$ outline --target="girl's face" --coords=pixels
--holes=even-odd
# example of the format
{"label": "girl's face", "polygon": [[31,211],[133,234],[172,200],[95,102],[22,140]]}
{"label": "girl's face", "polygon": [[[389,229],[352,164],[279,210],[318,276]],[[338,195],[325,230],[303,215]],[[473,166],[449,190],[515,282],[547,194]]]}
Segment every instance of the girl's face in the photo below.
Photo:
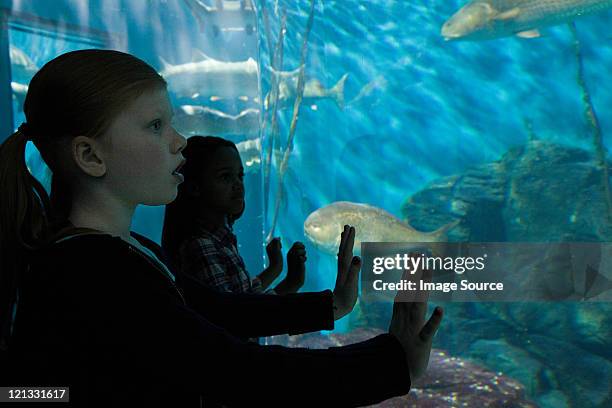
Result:
{"label": "girl's face", "polygon": [[118,115],[101,139],[101,145],[107,170],[104,176],[105,189],[120,201],[133,206],[140,204],[151,205],[162,205],[173,201],[177,194],[177,187],[182,181],[182,176],[174,173],[184,160],[181,152],[186,144],[186,139],[176,132],[170,123],[173,115],[167,92],[164,88],[155,88],[145,92]]}
{"label": "girl's face", "polygon": [[244,194],[245,194],[243,181],[244,175],[244,171],[239,154],[235,148],[223,146],[217,149],[208,165],[204,170],[202,186],[203,188],[202,194],[204,205],[208,209],[224,215],[234,215],[240,213],[245,205],[244,200]]}

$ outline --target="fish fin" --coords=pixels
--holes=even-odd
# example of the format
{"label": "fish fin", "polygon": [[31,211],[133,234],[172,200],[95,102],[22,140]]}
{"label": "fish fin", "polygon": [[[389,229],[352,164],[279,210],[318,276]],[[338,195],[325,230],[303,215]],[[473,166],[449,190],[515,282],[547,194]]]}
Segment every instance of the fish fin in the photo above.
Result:
{"label": "fish fin", "polygon": [[509,20],[517,17],[520,13],[520,8],[516,7],[509,10],[502,12],[498,13],[494,18],[494,20]]}
{"label": "fish fin", "polygon": [[345,73],[337,83],[332,87],[330,91],[336,103],[341,110],[343,110],[345,105],[344,90],[345,81],[348,77],[348,73]]}
{"label": "fish fin", "polygon": [[435,237],[439,240],[441,241],[446,240],[446,238],[447,232],[459,224],[462,221],[459,219],[445,225],[434,231],[429,234]]}
{"label": "fish fin", "polygon": [[161,71],[165,71],[169,69],[173,68],[173,65],[166,61],[163,57],[159,56],[159,57],[162,67]]}
{"label": "fish fin", "polygon": [[540,32],[536,29],[531,29],[533,30],[528,30],[520,32],[519,31],[516,35],[521,38],[525,38],[528,39],[533,38],[537,38],[541,36]]}
{"label": "fish fin", "polygon": [[195,57],[201,58],[201,60],[208,60],[212,59],[212,58],[205,54],[200,50],[196,48],[193,48],[192,51],[192,58]]}

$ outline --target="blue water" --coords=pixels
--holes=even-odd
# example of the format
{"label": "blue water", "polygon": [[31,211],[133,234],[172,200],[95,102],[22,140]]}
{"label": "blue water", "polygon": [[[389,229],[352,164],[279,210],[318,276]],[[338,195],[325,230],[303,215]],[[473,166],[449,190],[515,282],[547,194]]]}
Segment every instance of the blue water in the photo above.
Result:
{"label": "blue water", "polygon": [[[343,110],[329,98],[302,103],[286,172],[283,176],[282,201],[273,234],[282,237],[285,251],[295,241],[306,242],[308,254],[306,291],[333,288],[336,276],[336,258],[318,251],[304,236],[303,222],[310,213],[335,201],[353,201],[379,207],[402,219],[401,204],[434,181],[501,158],[509,149],[526,144],[532,132],[540,140],[594,151],[591,129],[585,118],[573,39],[567,25],[544,29],[540,39],[505,38],[486,42],[445,42],[439,33],[443,23],[464,1],[316,1],[305,66],[306,80],[318,79],[325,88],[332,88],[346,73]],[[209,26],[201,26],[185,1],[118,1],[56,2],[53,7],[41,2],[11,2],[15,17],[9,33],[9,42],[24,51],[38,67],[63,52],[81,48],[108,47],[130,51],[162,70],[161,58],[175,65],[193,61],[195,48],[218,60],[241,61],[251,57],[259,61],[262,88],[258,101],[223,100],[213,102],[204,95],[189,101],[170,94],[175,107],[182,104],[206,105],[233,115],[249,107],[260,108],[271,83],[269,39],[275,47],[283,9],[287,14],[282,71],[298,69],[310,1],[257,0],[257,33],[228,31],[214,37]],[[447,322],[435,340],[452,353],[471,358],[492,370],[504,369],[527,386],[528,396],[541,406],[603,406],[611,402],[612,334],[609,303],[591,308],[549,304],[535,310],[547,324],[535,322],[519,333],[493,333],[484,326],[506,322],[512,327],[532,310],[529,305],[503,306],[448,305]],[[612,76],[612,35],[609,30],[612,11],[576,21],[585,69],[584,77],[599,119],[605,147],[612,143]],[[247,174],[247,211],[237,225],[241,251],[251,272],[258,273],[264,266],[263,243],[272,226],[276,200],[279,161],[272,164],[268,196],[262,167]],[[575,334],[596,340],[550,360],[531,349],[528,332],[538,335],[556,325],[567,330],[569,340]],[[138,208],[132,227],[160,242],[163,207]],[[284,153],[293,113],[293,105],[278,111],[280,144],[274,151]],[[32,145],[28,146],[27,163],[34,174],[47,184],[50,175]],[[336,332],[346,332],[363,323],[360,309],[336,324]],[[12,106],[15,129],[24,119],[17,101]],[[270,130],[269,122],[264,125],[262,160],[266,156]],[[263,22],[263,7],[268,11],[270,30],[267,34]],[[38,21],[23,16],[39,15],[45,22],[43,31]],[[385,328],[386,319],[367,323]],[[228,137],[237,143],[246,139],[239,134]],[[13,77],[14,82],[27,83],[28,77]],[[580,361],[588,361],[585,366],[572,371]],[[90,31],[75,31],[73,26],[87,27]],[[475,321],[484,322],[477,330],[471,324]],[[269,120],[268,112],[262,112],[262,120]]]}
{"label": "blue water", "polygon": [[[349,74],[345,90],[347,105],[342,111],[330,100],[302,105],[285,185],[288,204],[275,228],[288,242],[303,239],[302,221],[314,210],[339,200],[371,204],[403,219],[402,204],[412,195],[443,177],[461,174],[475,166],[499,160],[509,149],[525,144],[531,136],[547,142],[594,151],[593,132],[585,117],[585,106],[577,79],[577,62],[573,36],[566,25],[542,30],[542,38],[531,40],[507,38],[486,42],[445,42],[439,34],[442,23],[462,5],[462,1],[328,1],[316,3],[314,22],[308,44],[306,75],[332,87],[345,72]],[[610,304],[586,305],[530,304],[447,304],[447,319],[434,345],[493,369],[503,371],[522,383],[530,400],[543,407],[586,406],[609,406],[612,363],[612,328]],[[585,69],[584,79],[599,119],[604,146],[611,145],[612,121],[608,108],[612,105],[612,77],[608,74],[612,61],[612,40],[609,33],[612,11],[575,22]],[[298,68],[310,1],[280,2],[267,1],[266,8],[277,19],[272,34],[275,39],[284,6],[287,12],[287,31],[284,46],[284,71]],[[332,287],[335,278],[336,260],[308,245],[308,289]],[[389,315],[384,313],[369,318],[368,304],[336,324],[336,331],[349,331],[356,326],[376,326],[385,330]],[[281,112],[283,128],[281,139],[286,138],[293,111],[287,109]],[[270,60],[266,42],[262,42],[262,62]],[[556,210],[543,201],[540,208],[551,213]],[[547,186],[552,190],[562,187],[567,178],[557,180],[559,187]],[[410,219],[414,224],[428,224],[422,219]],[[481,219],[483,225],[497,220]],[[270,222],[270,205],[266,219]]]}

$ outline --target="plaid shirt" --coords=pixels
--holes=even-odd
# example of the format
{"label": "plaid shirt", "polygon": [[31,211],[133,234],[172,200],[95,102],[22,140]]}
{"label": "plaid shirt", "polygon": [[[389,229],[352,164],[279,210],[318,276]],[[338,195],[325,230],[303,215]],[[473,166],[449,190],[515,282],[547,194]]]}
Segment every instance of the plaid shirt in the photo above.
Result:
{"label": "plaid shirt", "polygon": [[203,283],[224,292],[243,293],[262,293],[263,289],[259,278],[251,279],[242,258],[237,249],[237,240],[230,228],[225,226],[210,232],[200,227],[197,235],[183,243],[180,249],[181,265],[181,271],[198,279]]}

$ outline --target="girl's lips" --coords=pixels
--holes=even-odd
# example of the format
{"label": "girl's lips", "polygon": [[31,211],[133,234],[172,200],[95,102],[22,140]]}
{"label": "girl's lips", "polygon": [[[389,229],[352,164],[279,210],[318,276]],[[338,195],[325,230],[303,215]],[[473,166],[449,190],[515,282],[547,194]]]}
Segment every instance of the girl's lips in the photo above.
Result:
{"label": "girl's lips", "polygon": [[181,169],[186,163],[186,159],[183,159],[179,165],[173,172],[173,174],[179,174],[179,173]]}

